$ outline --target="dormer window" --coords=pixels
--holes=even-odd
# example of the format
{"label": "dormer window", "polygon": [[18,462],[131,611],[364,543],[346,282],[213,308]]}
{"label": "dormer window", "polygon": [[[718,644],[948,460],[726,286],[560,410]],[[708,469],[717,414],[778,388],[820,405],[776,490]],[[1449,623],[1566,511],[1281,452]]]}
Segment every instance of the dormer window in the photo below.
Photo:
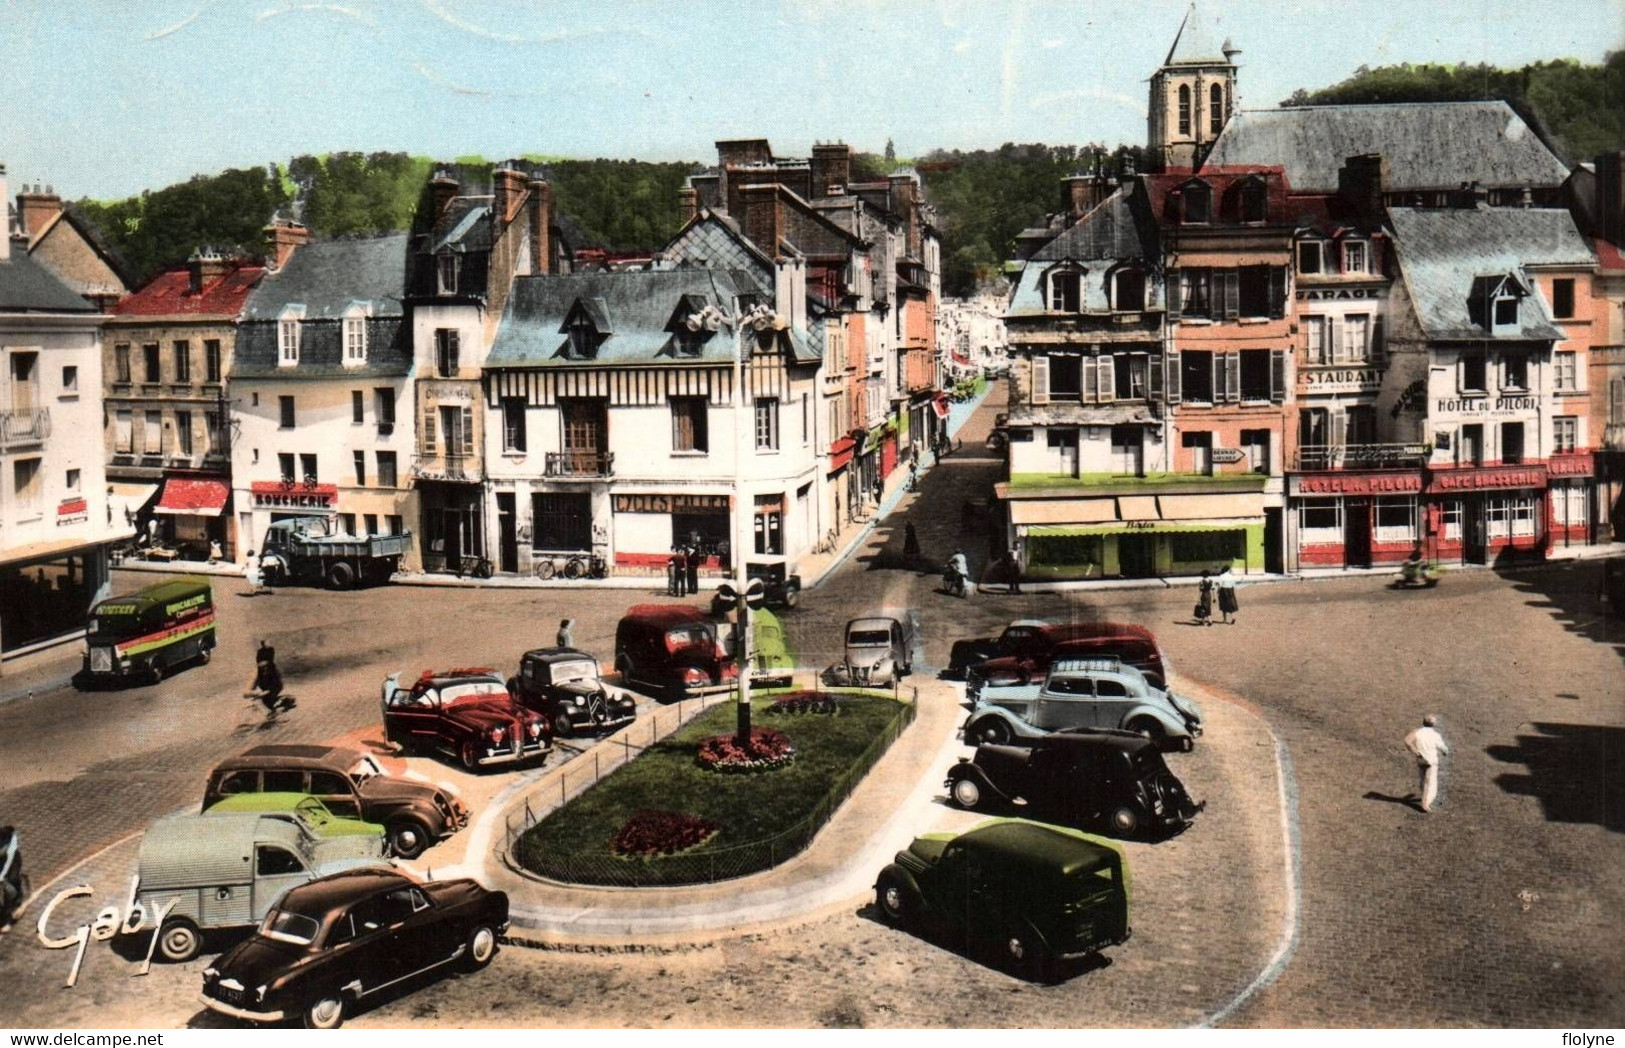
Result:
{"label": "dormer window", "polygon": [[1211,188],[1204,182],[1196,180],[1186,184],[1182,189],[1181,195],[1182,203],[1182,221],[1187,224],[1205,224],[1211,221]]}
{"label": "dormer window", "polygon": [[[1243,222],[1260,223],[1268,220],[1268,189],[1265,182],[1258,178],[1251,178],[1242,185],[1240,193],[1240,202],[1241,218]],[[1219,130],[1216,126],[1215,133]]]}
{"label": "dormer window", "polygon": [[1047,276],[1048,287],[1047,300],[1050,311],[1075,313],[1082,312],[1084,271],[1070,266],[1064,266],[1051,271]]}
{"label": "dormer window", "polygon": [[569,328],[570,356],[579,359],[591,358],[595,353],[597,342],[597,332],[589,318],[582,314],[573,320]]}
{"label": "dormer window", "polygon": [[301,333],[301,323],[304,312],[303,307],[290,306],[282,311],[278,319],[278,367],[298,366],[300,357]]}
{"label": "dormer window", "polygon": [[1369,272],[1369,253],[1367,243],[1361,239],[1343,242],[1342,248],[1343,272],[1347,274],[1361,274]]}
{"label": "dormer window", "polygon": [[1469,310],[1472,320],[1487,330],[1491,335],[1516,334],[1521,322],[1520,311],[1523,298],[1529,294],[1529,290],[1515,273],[1482,275],[1475,278],[1469,303]]}
{"label": "dormer window", "polygon": [[1298,273],[1305,275],[1319,275],[1323,269],[1323,255],[1324,243],[1319,240],[1303,240],[1297,246]]}
{"label": "dormer window", "polygon": [[602,298],[582,298],[576,300],[567,314],[560,330],[567,337],[560,354],[569,359],[584,360],[596,357],[597,347],[611,334],[607,305]]}
{"label": "dormer window", "polygon": [[1500,295],[1495,298],[1494,304],[1493,327],[1498,328],[1517,326],[1519,317],[1519,299],[1513,295]]}
{"label": "dormer window", "polygon": [[438,293],[444,295],[451,295],[457,292],[458,257],[450,251],[437,256]]}
{"label": "dormer window", "polygon": [[1112,308],[1119,312],[1137,312],[1145,309],[1146,293],[1146,281],[1144,272],[1137,268],[1128,266],[1116,271],[1112,276],[1111,284],[1112,294]]}
{"label": "dormer window", "polygon": [[346,367],[364,365],[367,358],[367,313],[365,307],[356,302],[348,309],[342,321],[343,362]]}

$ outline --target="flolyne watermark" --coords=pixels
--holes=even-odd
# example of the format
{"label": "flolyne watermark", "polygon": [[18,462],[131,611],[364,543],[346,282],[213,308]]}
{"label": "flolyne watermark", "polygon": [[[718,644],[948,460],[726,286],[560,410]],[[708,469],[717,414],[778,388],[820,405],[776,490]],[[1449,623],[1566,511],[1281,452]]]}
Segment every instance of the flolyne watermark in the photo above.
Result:
{"label": "flolyne watermark", "polygon": [[[48,949],[78,948],[65,986],[75,986],[90,940],[107,941],[119,934],[136,934],[146,925],[147,905],[136,900],[140,877],[133,877],[127,904],[122,909],[112,904],[101,909],[91,922],[81,925],[70,934],[59,938],[52,938],[46,929],[57,906],[70,899],[94,894],[94,889],[88,885],[81,885],[61,891],[42,910],[37,923],[37,935],[42,946]],[[156,909],[152,916],[153,936],[138,975],[148,975],[164,919],[179,900],[173,899]]]}

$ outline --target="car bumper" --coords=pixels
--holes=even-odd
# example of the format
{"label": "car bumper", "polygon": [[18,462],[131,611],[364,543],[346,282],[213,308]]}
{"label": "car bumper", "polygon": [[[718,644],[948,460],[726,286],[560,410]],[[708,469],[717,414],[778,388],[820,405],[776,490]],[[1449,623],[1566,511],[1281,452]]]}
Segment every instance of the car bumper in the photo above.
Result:
{"label": "car bumper", "polygon": [[721,693],[736,690],[738,685],[736,679],[727,681],[705,684],[681,684],[676,687],[684,696],[694,696]]}
{"label": "car bumper", "polygon": [[568,722],[572,731],[582,731],[615,729],[631,723],[637,718],[634,710],[629,712],[616,714],[607,713],[602,720],[595,719],[591,714],[583,712],[579,717],[568,713],[562,719]]}
{"label": "car bumper", "polygon": [[282,1010],[266,1011],[258,1011],[232,1005],[203,994],[199,994],[199,999],[208,1009],[243,1021],[257,1023],[276,1023],[284,1020],[285,1014]]}
{"label": "car bumper", "polygon": [[543,744],[539,743],[534,745],[528,745],[517,751],[507,751],[487,754],[478,759],[477,764],[482,767],[499,764],[516,763],[545,757],[552,749],[551,743]]}

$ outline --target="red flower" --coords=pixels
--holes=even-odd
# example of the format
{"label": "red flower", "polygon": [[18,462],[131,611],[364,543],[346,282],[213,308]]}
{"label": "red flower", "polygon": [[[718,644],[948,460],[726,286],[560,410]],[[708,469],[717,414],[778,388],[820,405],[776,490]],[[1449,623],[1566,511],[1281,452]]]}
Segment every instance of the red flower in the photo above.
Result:
{"label": "red flower", "polygon": [[718,824],[687,814],[663,811],[642,810],[632,814],[610,842],[611,853],[628,856],[642,856],[667,855],[696,847],[714,835],[719,829]]}
{"label": "red flower", "polygon": [[784,733],[768,728],[754,728],[743,746],[734,734],[712,736],[701,742],[696,755],[702,766],[719,771],[762,771],[786,765],[795,757],[795,747]]}

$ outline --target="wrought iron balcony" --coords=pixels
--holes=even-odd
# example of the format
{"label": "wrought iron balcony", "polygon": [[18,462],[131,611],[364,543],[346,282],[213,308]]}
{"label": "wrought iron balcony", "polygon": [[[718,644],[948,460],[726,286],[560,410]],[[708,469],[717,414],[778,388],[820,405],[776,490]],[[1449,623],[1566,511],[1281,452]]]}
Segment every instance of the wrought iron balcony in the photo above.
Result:
{"label": "wrought iron balcony", "polygon": [[1301,472],[1418,467],[1424,465],[1431,451],[1427,443],[1401,444],[1300,445],[1297,451],[1293,470]]}
{"label": "wrought iron balcony", "polygon": [[413,456],[410,475],[416,480],[462,482],[480,482],[483,478],[482,459],[472,454],[427,453],[421,452]]}
{"label": "wrought iron balcony", "polygon": [[43,444],[50,435],[51,427],[48,408],[0,410],[0,447],[9,448]]}
{"label": "wrought iron balcony", "polygon": [[546,453],[544,475],[551,477],[608,477],[613,475],[613,453],[593,451],[568,451],[556,453]]}

